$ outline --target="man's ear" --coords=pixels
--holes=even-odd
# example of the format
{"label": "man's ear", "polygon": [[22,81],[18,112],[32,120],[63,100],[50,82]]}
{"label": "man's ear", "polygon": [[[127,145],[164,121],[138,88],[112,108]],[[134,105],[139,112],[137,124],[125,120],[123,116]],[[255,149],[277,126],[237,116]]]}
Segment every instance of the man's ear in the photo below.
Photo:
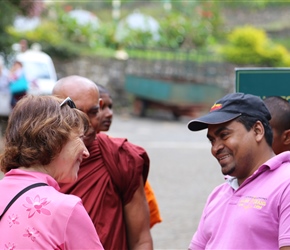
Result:
{"label": "man's ear", "polygon": [[100,109],[102,109],[103,103],[103,102],[102,98],[99,98],[99,103]]}
{"label": "man's ear", "polygon": [[286,130],[283,132],[283,144],[286,145],[290,145],[290,129]]}
{"label": "man's ear", "polygon": [[253,129],[253,130],[255,134],[256,140],[260,142],[264,137],[265,133],[265,130],[263,125],[262,122],[258,121],[254,124]]}

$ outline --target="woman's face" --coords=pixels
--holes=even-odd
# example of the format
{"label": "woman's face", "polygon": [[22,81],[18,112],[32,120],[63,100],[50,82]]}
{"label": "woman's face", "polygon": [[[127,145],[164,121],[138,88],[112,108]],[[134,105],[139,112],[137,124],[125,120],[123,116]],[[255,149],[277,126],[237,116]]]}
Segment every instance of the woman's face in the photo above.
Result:
{"label": "woman's face", "polygon": [[83,142],[84,135],[83,130],[77,131],[72,132],[68,141],[63,147],[60,153],[50,164],[52,169],[52,175],[57,182],[62,183],[68,183],[73,182],[77,180],[79,167],[83,159],[89,157],[89,153]]}

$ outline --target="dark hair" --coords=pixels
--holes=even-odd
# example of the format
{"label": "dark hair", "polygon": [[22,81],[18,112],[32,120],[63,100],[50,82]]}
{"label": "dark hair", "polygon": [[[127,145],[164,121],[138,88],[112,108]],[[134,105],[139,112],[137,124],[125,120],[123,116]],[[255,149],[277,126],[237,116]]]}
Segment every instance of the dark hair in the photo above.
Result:
{"label": "dark hair", "polygon": [[102,94],[106,94],[110,96],[110,93],[107,88],[106,88],[102,85],[98,83],[96,83],[97,86],[99,90],[100,96]]}
{"label": "dark hair", "polygon": [[265,137],[267,144],[271,147],[272,147],[273,137],[272,129],[271,128],[269,122],[266,118],[264,119],[259,119],[255,117],[244,115],[242,115],[235,119],[238,122],[242,123],[245,127],[247,131],[250,131],[253,127],[256,122],[259,121],[263,124],[265,131]]}
{"label": "dark hair", "polygon": [[4,152],[0,157],[1,170],[5,173],[12,169],[23,167],[29,167],[36,164],[45,165],[49,164],[60,152],[63,147],[68,140],[72,132],[82,129],[86,132],[89,126],[89,122],[87,116],[82,112],[67,105],[60,106],[62,99],[52,96],[39,96],[27,95],[17,102],[9,118],[7,128],[5,134],[5,141]]}
{"label": "dark hair", "polygon": [[281,134],[286,130],[290,129],[290,103],[285,99],[279,96],[271,96],[264,99],[264,102],[268,109],[271,114],[273,122],[271,124],[272,126],[274,122],[275,127],[277,132]]}

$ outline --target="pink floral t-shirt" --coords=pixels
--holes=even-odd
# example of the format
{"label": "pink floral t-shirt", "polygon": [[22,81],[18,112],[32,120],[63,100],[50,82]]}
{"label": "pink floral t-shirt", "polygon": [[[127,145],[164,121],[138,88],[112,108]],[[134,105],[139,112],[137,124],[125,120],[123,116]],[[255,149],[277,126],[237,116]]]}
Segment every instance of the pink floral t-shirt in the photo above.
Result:
{"label": "pink floral t-shirt", "polygon": [[5,213],[0,222],[0,249],[10,250],[23,249],[103,249],[98,236],[92,222],[82,204],[80,198],[72,195],[68,195],[60,193],[58,184],[53,178],[48,175],[43,173],[26,171],[15,169],[5,174],[4,178],[0,182],[0,215],[8,204],[19,191],[32,184],[41,182],[49,184],[46,186],[42,186],[31,189],[19,197]]}

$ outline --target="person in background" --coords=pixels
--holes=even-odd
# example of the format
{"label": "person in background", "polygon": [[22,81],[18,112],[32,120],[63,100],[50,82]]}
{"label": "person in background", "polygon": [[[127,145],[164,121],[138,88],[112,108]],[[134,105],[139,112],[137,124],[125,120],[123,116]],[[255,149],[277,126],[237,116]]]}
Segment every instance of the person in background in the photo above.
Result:
{"label": "person in background", "polygon": [[109,92],[104,86],[97,83],[96,85],[97,85],[99,91],[100,97],[102,100],[102,107],[100,107],[100,109],[98,113],[98,120],[99,125],[98,126],[97,133],[101,132],[102,131],[107,131],[109,130],[112,123],[113,117],[113,102],[112,97]]}
{"label": "person in background", "polygon": [[12,66],[10,70],[9,77],[9,86],[11,94],[11,107],[14,108],[14,107],[19,100],[26,95],[28,86],[28,83],[23,69],[23,65],[22,62],[16,60]]}
{"label": "person in background", "polygon": [[144,185],[147,179],[149,168],[149,159],[147,153],[140,147],[132,147],[130,143],[125,139],[119,138],[111,138],[102,133],[96,134],[99,130],[99,123],[98,114],[99,110],[102,106],[102,101],[99,97],[99,93],[98,88],[94,82],[84,77],[72,75],[58,80],[53,90],[53,94],[59,97],[69,96],[74,100],[76,107],[88,115],[90,122],[90,128],[86,134],[85,139],[85,143],[91,156],[84,160],[80,166],[79,175],[77,181],[72,184],[65,184],[61,185],[61,192],[77,195],[81,198],[86,209],[94,224],[104,248],[110,250],[123,250],[127,249],[142,250],[149,250],[153,249],[153,244],[150,230],[149,217],[149,210],[146,199],[144,189]]}
{"label": "person in background", "polygon": [[262,99],[253,95],[241,93],[233,93],[225,96],[215,103],[208,114],[192,120],[188,124],[189,131],[198,131],[207,129],[207,137],[211,144],[211,153],[217,160],[226,179],[226,183],[215,188],[208,198],[197,229],[189,245],[189,249],[278,249],[283,250],[290,249],[290,160],[290,152],[284,152],[276,156],[272,149],[272,132],[269,122],[271,115]]}
{"label": "person in background", "polygon": [[1,55],[0,57],[0,91],[5,92],[9,92],[9,72],[5,66],[4,59]]}
{"label": "person in background", "polygon": [[4,152],[0,156],[1,171],[6,174],[0,182],[0,249],[103,249],[96,231],[79,197],[64,194],[59,192],[59,182],[70,183],[77,179],[79,167],[83,159],[88,158],[89,154],[83,142],[84,135],[89,125],[86,115],[77,109],[71,99],[62,100],[52,96],[37,96],[27,95],[18,102],[10,115],[6,131]]}
{"label": "person in background", "polygon": [[[103,131],[105,132],[109,130],[112,123],[113,117],[113,102],[112,97],[107,89],[103,86],[99,84],[97,84],[98,90],[99,88],[100,97],[102,100],[102,106],[100,109],[99,114],[98,112],[99,126],[98,133]],[[150,228],[151,228],[157,223],[163,222],[162,221],[158,205],[154,192],[148,180],[147,180],[144,188],[147,201],[149,206],[150,216]]]}
{"label": "person in background", "polygon": [[25,39],[21,39],[19,42],[20,48],[20,52],[23,53],[27,51],[29,47],[28,44],[27,40]]}
{"label": "person in background", "polygon": [[289,102],[285,99],[279,96],[271,96],[264,99],[264,102],[269,110],[272,117],[270,121],[270,123],[273,133],[273,142],[272,147],[275,154],[280,154],[281,152],[288,151],[290,150],[290,106]]}

